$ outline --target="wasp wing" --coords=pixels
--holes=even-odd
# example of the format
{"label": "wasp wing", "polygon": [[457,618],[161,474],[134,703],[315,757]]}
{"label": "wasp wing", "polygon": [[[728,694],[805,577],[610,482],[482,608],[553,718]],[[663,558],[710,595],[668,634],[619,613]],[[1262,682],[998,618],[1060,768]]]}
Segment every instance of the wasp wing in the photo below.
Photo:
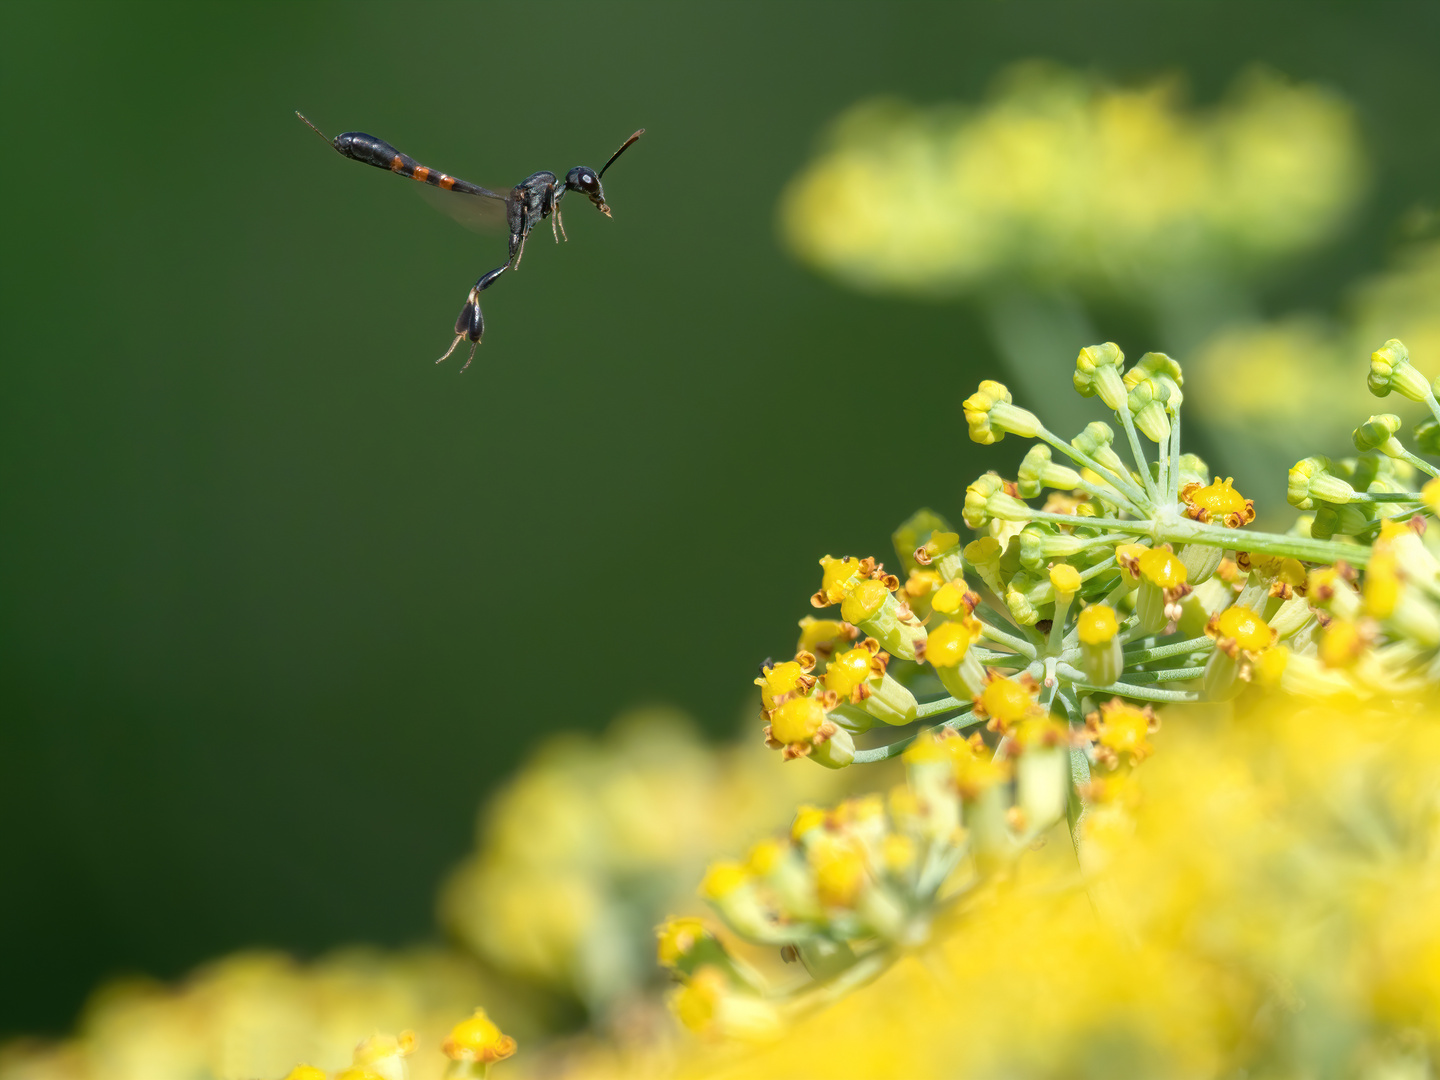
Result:
{"label": "wasp wing", "polygon": [[422,197],[438,210],[470,229],[485,232],[501,230],[507,227],[508,196],[466,182],[466,187],[462,189],[459,185],[448,189],[424,185],[417,188]]}

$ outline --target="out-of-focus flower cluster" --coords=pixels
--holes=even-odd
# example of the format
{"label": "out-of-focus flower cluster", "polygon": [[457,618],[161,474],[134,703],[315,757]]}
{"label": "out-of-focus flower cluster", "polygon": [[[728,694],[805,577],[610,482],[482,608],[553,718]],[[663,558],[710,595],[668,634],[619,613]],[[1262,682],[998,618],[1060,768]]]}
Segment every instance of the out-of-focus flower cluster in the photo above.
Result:
{"label": "out-of-focus flower cluster", "polygon": [[[760,678],[765,742],[787,759],[809,758],[832,770],[904,755],[910,782],[888,796],[852,800],[829,812],[802,808],[787,840],[761,842],[744,860],[712,864],[701,889],[730,930],[747,941],[786,949],[812,976],[782,989],[732,958],[717,939],[686,919],[661,928],[661,955],[682,981],[673,1009],[689,1027],[755,1038],[774,1032],[791,1015],[867,979],[928,938],[945,914],[1009,877],[1026,846],[1064,819],[1080,852],[1095,821],[1127,820],[1160,721],[1153,706],[1226,702],[1247,691],[1395,709],[1440,687],[1440,561],[1429,520],[1440,507],[1440,469],[1403,444],[1398,416],[1374,414],[1353,430],[1354,459],[1303,458],[1289,472],[1288,499],[1303,515],[1285,535],[1253,530],[1254,503],[1180,447],[1184,373],[1173,357],[1150,352],[1128,367],[1118,346],[1107,343],[1080,350],[1071,379],[1075,390],[1106,405],[1121,433],[1097,420],[1067,442],[990,380],[963,402],[971,439],[987,446],[1010,436],[1034,440],[1013,481],[988,472],[967,487],[962,517],[976,537],[967,543],[932,511],[921,511],[894,534],[904,580],[872,558],[824,558],[814,608],[839,608],[840,619],[805,618],[794,660],[765,663]],[[1431,414],[1412,434],[1420,451],[1440,453],[1440,401],[1399,340],[1389,340],[1372,354],[1367,382],[1372,395],[1420,402]],[[864,749],[856,743],[895,728],[901,736]]]}
{"label": "out-of-focus flower cluster", "polygon": [[[743,1056],[698,1060],[682,1075],[714,1077],[1108,1077],[1345,1076],[1381,1078],[1433,1076],[1440,1052],[1440,716],[1413,705],[1383,710],[1310,706],[1276,695],[1247,702],[1232,720],[1212,712],[1166,726],[1161,753],[1135,773],[1127,797],[1089,815],[1081,826],[1078,865],[1063,834],[937,912],[929,945],[908,952],[875,981],[819,1008],[802,1008],[782,1035]],[[744,1017],[718,992],[711,1022],[743,1024]],[[848,826],[822,826],[839,840]]]}
{"label": "out-of-focus flower cluster", "polygon": [[[1189,391],[1192,406],[1205,425],[1252,459],[1257,451],[1284,452],[1303,437],[1318,449],[1328,449],[1349,432],[1353,358],[1386,337],[1399,337],[1419,356],[1440,356],[1440,241],[1416,242],[1399,253],[1394,267],[1358,283],[1350,292],[1343,320],[1337,325],[1315,314],[1294,315],[1267,322],[1240,322],[1216,331],[1197,352]],[[1398,411],[1408,419],[1418,419],[1425,411],[1402,401]]]}
{"label": "out-of-focus flower cluster", "polygon": [[863,102],[836,121],[826,146],[786,190],[781,207],[781,228],[792,251],[811,264],[858,287],[938,294],[964,292],[1007,279],[1096,290],[1150,291],[1158,279],[1195,276],[1200,267],[1215,267],[1227,275],[1310,248],[1334,232],[1365,186],[1356,122],[1346,104],[1313,86],[1292,84],[1274,75],[1254,71],[1236,83],[1227,101],[1205,111],[1185,109],[1173,80],[1127,90],[1049,65],[1029,64],[1012,69],[989,100],[975,109],[951,104],[924,109],[892,101]]}
{"label": "out-of-focus flower cluster", "polygon": [[[74,1037],[58,1045],[22,1041],[0,1050],[0,1080],[247,1080],[285,1076],[296,1062],[309,1063],[295,1080],[338,1074],[348,1080],[440,1079],[479,1065],[440,1052],[458,1019],[483,1002],[528,1051],[504,1067],[515,1075],[562,1075],[576,1052],[586,1071],[637,1075],[632,1045],[642,1041],[653,1060],[663,975],[653,960],[653,926],[668,911],[702,910],[693,885],[708,859],[762,835],[799,802],[837,798],[855,778],[819,770],[774,772],[772,758],[756,740],[712,746],[678,713],[654,710],[623,717],[603,736],[564,735],[546,743],[481,814],[478,850],[458,868],[441,893],[442,917],[484,965],[461,953],[353,951],[307,966],[274,954],[238,954],[202,969],[175,987],[133,982],[104,987],[96,996]],[[575,997],[588,1008],[604,1039],[574,1048],[552,1042],[576,1023]],[[491,1022],[471,1019],[459,1034],[489,1039]]]}
{"label": "out-of-focus flower cluster", "polygon": [[702,741],[684,718],[672,712],[652,711],[623,718],[603,737],[568,735],[551,740],[482,813],[476,850],[454,873],[441,894],[443,923],[489,965],[578,998],[597,1017],[657,979],[649,933],[657,920],[693,896],[694,881],[709,858],[755,839],[801,802],[840,795],[843,781],[817,770],[775,772],[762,747],[750,742],[717,749]]}
{"label": "out-of-focus flower cluster", "polygon": [[[410,1080],[441,1080],[448,1060],[438,1051],[458,1019],[471,1013],[478,1001],[493,1001],[503,1020],[524,1034],[534,1030],[534,1002],[486,976],[468,958],[431,949],[398,954],[354,949],[307,966],[272,953],[237,954],[202,969],[174,988],[137,980],[108,986],[92,1001],[75,1037],[55,1047],[17,1044],[0,1053],[0,1076],[5,1080],[212,1080],[295,1076],[295,1080],[321,1080],[332,1072],[351,1080],[394,1079],[401,1059],[410,1058],[404,1069]],[[302,1060],[312,1072],[291,1071]]]}

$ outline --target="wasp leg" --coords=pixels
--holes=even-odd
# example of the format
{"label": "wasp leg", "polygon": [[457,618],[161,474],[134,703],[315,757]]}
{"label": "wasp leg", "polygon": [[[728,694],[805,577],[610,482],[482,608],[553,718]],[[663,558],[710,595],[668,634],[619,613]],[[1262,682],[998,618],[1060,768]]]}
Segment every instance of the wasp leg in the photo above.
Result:
{"label": "wasp leg", "polygon": [[548,186],[547,200],[551,208],[552,226],[552,235],[557,245],[560,241],[556,228],[559,221],[559,203],[555,196],[555,187],[553,184]]}
{"label": "wasp leg", "polygon": [[465,339],[465,334],[457,334],[451,345],[441,357],[435,362],[438,364],[449,358],[461,341]]}
{"label": "wasp leg", "polygon": [[436,363],[440,363],[451,355],[460,342],[467,339],[473,342],[469,357],[460,372],[466,370],[474,358],[476,349],[481,342],[484,330],[484,319],[479,300],[479,294],[492,285],[509,267],[508,263],[483,275],[471,289],[456,321],[454,329],[456,337],[449,349]]}
{"label": "wasp leg", "polygon": [[558,225],[561,236],[568,242],[568,236],[565,231],[559,203],[557,202],[554,211],[554,222]]}

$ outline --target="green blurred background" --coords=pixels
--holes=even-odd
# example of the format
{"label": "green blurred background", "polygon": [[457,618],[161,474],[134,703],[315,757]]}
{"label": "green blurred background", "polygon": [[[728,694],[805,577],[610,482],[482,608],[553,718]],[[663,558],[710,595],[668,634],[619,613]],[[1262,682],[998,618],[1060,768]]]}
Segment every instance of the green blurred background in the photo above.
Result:
{"label": "green blurred background", "polygon": [[[0,1032],[63,1030],[97,978],[131,969],[169,977],[220,951],[262,943],[310,954],[342,941],[406,942],[432,935],[435,882],[469,845],[475,805],[538,736],[566,727],[596,729],[629,703],[679,702],[718,735],[736,730],[759,659],[788,650],[824,553],[884,553],[890,527],[922,503],[957,516],[964,484],[985,465],[966,441],[957,402],[998,361],[972,308],[858,296],[822,282],[787,259],[775,241],[774,203],[830,118],[864,96],[973,100],[1014,59],[1047,57],[1125,81],[1179,70],[1203,104],[1252,61],[1338,89],[1358,108],[1376,183],[1348,237],[1276,280],[1264,300],[1275,309],[1333,304],[1349,279],[1383,265],[1391,226],[1408,207],[1436,199],[1440,26],[1436,4],[1002,4],[7,5],[0,9],[0,78],[6,139],[3,412],[0,782]],[[614,221],[572,202],[565,247],[537,231],[523,267],[486,294],[487,338],[470,372],[434,364],[470,282],[504,258],[503,237],[467,234],[394,179],[338,158],[292,117],[299,107],[328,132],[368,130],[434,167],[498,187],[539,169],[599,164],[634,127],[649,131],[606,180]],[[1120,309],[1094,313],[1103,337],[1148,349],[1145,319]],[[895,408],[878,416],[853,388],[894,387]],[[917,411],[900,388],[920,384],[940,407]]]}

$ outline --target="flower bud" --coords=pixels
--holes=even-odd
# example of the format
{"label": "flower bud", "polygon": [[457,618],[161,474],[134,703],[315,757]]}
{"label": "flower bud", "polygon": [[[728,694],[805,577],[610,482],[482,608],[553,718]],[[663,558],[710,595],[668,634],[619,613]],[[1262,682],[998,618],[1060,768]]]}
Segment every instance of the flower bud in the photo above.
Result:
{"label": "flower bud", "polygon": [[1017,478],[1017,485],[1020,496],[1024,498],[1036,498],[1046,487],[1069,491],[1081,486],[1081,475],[1073,469],[1053,462],[1051,448],[1044,443],[1036,443],[1026,454],[1019,467]]}
{"label": "flower bud", "polygon": [[1126,407],[1127,391],[1121,376],[1120,369],[1124,359],[1123,353],[1116,344],[1108,342],[1098,345],[1085,347],[1078,355],[1073,380],[1074,387],[1083,397],[1093,397],[1098,394],[1107,407],[1116,412]]}
{"label": "flower bud", "polygon": [[1371,354],[1370,369],[1367,384],[1374,396],[1383,397],[1394,391],[1413,401],[1424,402],[1431,396],[1431,389],[1427,381],[1409,361],[1408,351],[1400,339],[1391,339]]}
{"label": "flower bud", "polygon": [[980,621],[971,616],[965,619],[942,622],[930,631],[925,644],[923,660],[931,664],[948,692],[957,699],[968,700],[980,693],[985,683],[985,671],[980,661],[971,648],[981,637]]}
{"label": "flower bud", "polygon": [[1071,440],[1071,445],[1077,450],[1119,477],[1127,477],[1129,473],[1125,463],[1113,449],[1114,431],[1107,423],[1095,421],[1088,424],[1082,433]]}
{"label": "flower bud", "polygon": [[977,391],[964,401],[963,408],[971,440],[986,446],[1000,441],[1006,433],[1033,438],[1043,427],[1035,414],[1013,405],[1011,394],[1003,384],[992,380],[981,381]]}
{"label": "flower bud", "polygon": [[1298,509],[1312,509],[1315,500],[1338,504],[1348,503],[1357,495],[1352,485],[1332,474],[1332,462],[1322,455],[1303,459],[1290,469],[1287,490],[1287,500]]}
{"label": "flower bud", "polygon": [[1169,436],[1171,428],[1169,417],[1177,412],[1183,400],[1183,394],[1180,389],[1183,381],[1180,365],[1164,353],[1148,352],[1124,375],[1123,382],[1128,391],[1127,406],[1133,415],[1136,426],[1149,438],[1157,443]]}
{"label": "flower bud", "polygon": [[1402,457],[1404,452],[1403,447],[1395,437],[1402,424],[1399,416],[1392,414],[1379,414],[1370,416],[1365,423],[1353,430],[1352,437],[1356,449],[1361,452],[1378,450],[1390,457]]}

